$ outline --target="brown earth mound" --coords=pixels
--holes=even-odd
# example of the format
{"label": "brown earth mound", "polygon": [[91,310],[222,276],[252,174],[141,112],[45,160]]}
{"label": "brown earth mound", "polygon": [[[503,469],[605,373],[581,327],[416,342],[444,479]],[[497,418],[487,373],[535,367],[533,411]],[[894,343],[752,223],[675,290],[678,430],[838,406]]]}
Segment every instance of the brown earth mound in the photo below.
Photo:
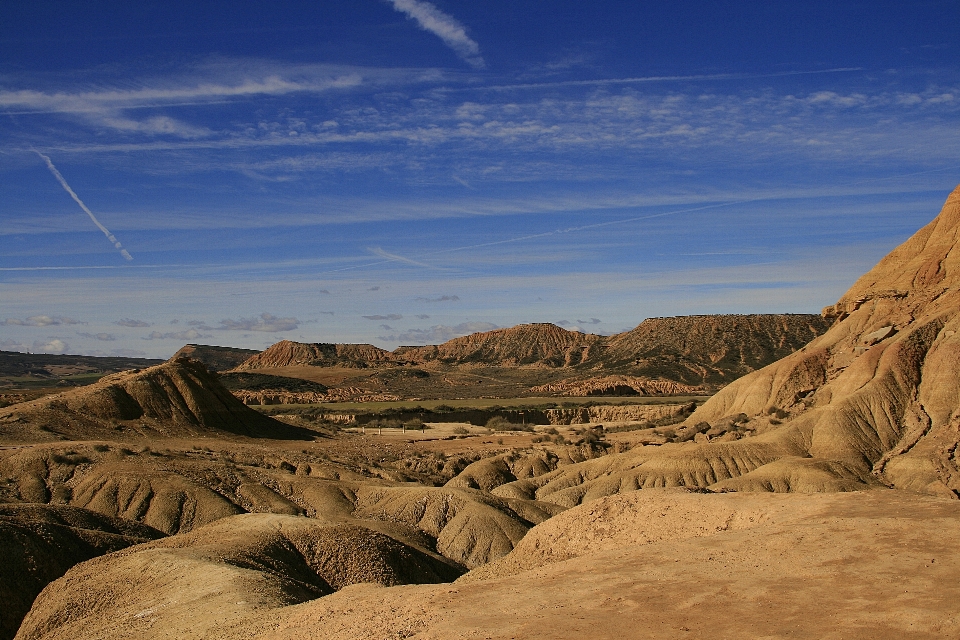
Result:
{"label": "brown earth mound", "polygon": [[385,586],[447,582],[462,574],[462,568],[396,534],[384,533],[384,526],[373,522],[373,529],[355,522],[331,521],[266,514],[248,514],[225,519],[183,535],[171,537],[78,565],[43,591],[24,623],[18,638],[93,638],[117,629],[133,638],[157,623],[169,637],[211,637],[221,626],[261,609],[272,609],[317,598],[356,583],[373,583]]}
{"label": "brown earth mound", "polygon": [[531,569],[599,552],[632,546],[684,540],[796,519],[809,513],[813,504],[778,500],[762,504],[753,496],[730,495],[720,498],[710,493],[696,493],[687,489],[649,489],[603,498],[566,511],[534,527],[507,556],[471,571],[458,580],[463,583],[509,576]]}
{"label": "brown earth mound", "polygon": [[13,639],[22,620],[43,588],[77,563],[136,544],[153,540],[162,536],[160,532],[143,525],[109,517],[80,508],[58,505],[0,505],[0,583],[0,640]]}
{"label": "brown earth mound", "polygon": [[539,365],[549,367],[567,367],[582,363],[591,355],[591,348],[605,340],[602,336],[569,331],[548,323],[535,323],[473,334],[451,340],[443,344],[420,347],[401,347],[393,352],[397,359],[418,362],[438,361],[447,364],[479,364],[499,366]]}
{"label": "brown earth mound", "polygon": [[391,353],[368,344],[301,343],[284,340],[273,345],[264,351],[251,357],[235,368],[238,371],[285,367],[297,365],[326,366],[352,366],[363,367],[372,364],[391,360]]}
{"label": "brown earth mound", "polygon": [[468,335],[437,345],[400,347],[390,353],[369,345],[311,344],[281,341],[237,367],[237,371],[261,370],[290,378],[306,378],[332,386],[325,395],[287,390],[272,392],[245,387],[234,390],[249,404],[377,400],[392,398],[458,398],[475,396],[514,397],[536,394],[563,395],[702,395],[790,353],[824,331],[829,323],[817,315],[724,315],[650,319],[631,331],[608,337],[565,330],[549,323],[529,324]]}
{"label": "brown earth mound", "polygon": [[535,523],[547,518],[558,511],[551,508],[537,509],[535,505],[524,505],[522,501],[513,501],[494,497],[484,492],[466,489],[418,487],[361,487],[357,494],[357,507],[354,516],[402,523],[419,529],[435,539],[439,553],[467,567],[475,567],[507,554]]}
{"label": "brown earth mound", "polygon": [[[574,509],[535,528],[493,574],[483,567],[451,585],[351,585],[331,595],[284,607],[299,596],[257,553],[258,566],[246,571],[228,563],[241,554],[231,553],[225,563],[177,556],[174,568],[162,563],[171,556],[138,557],[133,549],[80,565],[44,592],[18,637],[40,640],[82,637],[155,639],[164,637],[281,640],[349,640],[375,638],[607,639],[746,638],[952,638],[960,635],[960,561],[952,543],[960,534],[960,505],[956,502],[884,490],[840,495],[700,494],[652,491],[610,498]],[[116,575],[136,586],[130,590],[102,576]]]}
{"label": "brown earth mound", "polygon": [[773,315],[751,314],[747,315],[705,315],[646,319],[636,329],[610,337],[599,359],[607,368],[630,366],[635,375],[650,378],[660,378],[690,385],[724,384],[788,355],[826,331],[831,322],[812,314],[785,314]]}
{"label": "brown earth mound", "polygon": [[772,425],[762,439],[771,444],[797,446],[800,457],[780,462],[776,468],[757,470],[758,480],[744,476],[741,482],[727,482],[732,487],[781,487],[792,484],[791,478],[810,473],[840,477],[836,467],[859,476],[872,475],[889,486],[953,495],[960,490],[960,473],[954,453],[960,441],[960,244],[960,186],[949,197],[939,215],[857,281],[836,304],[824,310],[825,317],[837,320],[830,330],[798,352],[731,384],[696,411],[688,423],[713,422],[741,413],[761,423],[771,411],[790,418],[782,425]]}
{"label": "brown earth mound", "polygon": [[206,434],[232,434],[256,437],[291,438],[313,437],[309,433],[259,414],[238,400],[199,362],[181,358],[151,368],[112,374],[89,386],[0,409],[0,438],[22,441],[39,441],[68,438],[76,440],[117,436],[119,431],[141,436],[194,436]]}

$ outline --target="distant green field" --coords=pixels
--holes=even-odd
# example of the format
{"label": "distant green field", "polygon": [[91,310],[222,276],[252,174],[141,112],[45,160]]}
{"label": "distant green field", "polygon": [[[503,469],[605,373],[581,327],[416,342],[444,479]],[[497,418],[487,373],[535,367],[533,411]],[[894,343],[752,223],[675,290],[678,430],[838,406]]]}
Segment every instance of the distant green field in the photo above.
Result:
{"label": "distant green field", "polygon": [[390,410],[405,410],[419,408],[432,411],[441,406],[456,409],[488,409],[494,407],[508,409],[577,407],[587,405],[681,404],[696,401],[701,402],[710,396],[630,396],[593,397],[535,397],[498,399],[494,398],[381,402],[357,402],[323,403],[308,405],[251,405],[251,408],[273,412],[287,408],[291,410],[308,406],[325,409],[334,412],[345,411],[378,412]]}
{"label": "distant green field", "polygon": [[[4,387],[9,390],[28,390],[61,387],[83,386],[91,384],[108,374],[106,373],[99,372],[95,373],[88,373],[74,374],[47,378],[34,376],[0,376],[0,387]],[[61,380],[68,384],[58,385]]]}

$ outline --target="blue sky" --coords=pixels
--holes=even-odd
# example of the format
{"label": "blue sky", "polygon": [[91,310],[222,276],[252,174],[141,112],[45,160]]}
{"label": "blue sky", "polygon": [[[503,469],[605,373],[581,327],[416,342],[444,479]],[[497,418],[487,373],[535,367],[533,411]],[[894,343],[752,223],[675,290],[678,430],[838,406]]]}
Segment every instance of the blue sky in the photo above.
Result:
{"label": "blue sky", "polygon": [[314,2],[68,2],[8,0],[0,5],[0,349],[166,357],[187,342],[262,348],[279,340],[370,342],[385,347],[439,342],[471,331],[542,321],[607,334],[632,328],[646,317],[700,313],[814,312],[835,301],[858,276],[935,215],[960,176],[960,54],[955,35],[960,3],[953,1],[634,2],[353,0]]}

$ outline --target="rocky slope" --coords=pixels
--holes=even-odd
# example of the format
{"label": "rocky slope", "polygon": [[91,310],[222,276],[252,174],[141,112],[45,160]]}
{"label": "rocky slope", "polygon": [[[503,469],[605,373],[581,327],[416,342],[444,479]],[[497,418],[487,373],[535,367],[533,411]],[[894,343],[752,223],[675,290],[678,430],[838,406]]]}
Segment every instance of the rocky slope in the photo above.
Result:
{"label": "rocky slope", "polygon": [[583,363],[591,356],[591,349],[605,341],[602,336],[569,331],[548,323],[519,325],[509,328],[477,333],[451,340],[442,344],[422,347],[401,347],[393,352],[396,358],[418,363],[435,361],[446,364],[478,364],[500,366],[540,365],[547,367],[568,367]]}
{"label": "rocky slope", "polygon": [[162,536],[161,532],[144,525],[103,515],[81,508],[60,505],[32,504],[14,505],[0,504],[0,555],[3,559],[0,574],[0,640],[12,639],[36,597],[47,584],[60,577],[75,564],[133,545],[153,540]]}
{"label": "rocky slope", "polygon": [[268,368],[278,368],[296,365],[365,367],[371,364],[385,362],[391,360],[390,352],[368,344],[301,343],[284,340],[273,345],[262,352],[251,357],[235,368],[239,371],[244,371]]}
{"label": "rocky slope", "polygon": [[237,371],[268,370],[292,377],[305,375],[301,366],[371,369],[362,380],[356,376],[353,385],[367,390],[365,395],[386,393],[412,397],[460,397],[469,394],[509,397],[526,394],[575,395],[668,395],[709,393],[733,379],[791,353],[825,330],[830,322],[817,315],[750,315],[696,316],[650,319],[631,331],[609,337],[570,331],[548,323],[530,324],[467,335],[436,346],[400,347],[390,353],[369,345],[304,344],[283,340],[238,366]]}
{"label": "rocky slope", "polygon": [[792,353],[827,330],[831,322],[819,316],[808,314],[750,315],[707,315],[647,319],[634,329],[611,337],[600,354],[591,359],[608,368],[631,367],[635,375],[656,379],[666,379],[688,384],[724,384]]}
{"label": "rocky slope", "polygon": [[825,317],[837,319],[830,330],[798,352],[733,383],[701,407],[688,422],[716,422],[734,413],[756,418],[778,409],[791,415],[788,421],[763,438],[771,444],[796,447],[803,458],[790,458],[755,481],[745,478],[736,485],[746,488],[755,482],[779,484],[812,464],[841,466],[891,486],[951,495],[960,491],[960,472],[955,455],[960,439],[960,300],[960,186],[948,198],[939,215],[860,278],[836,304],[824,310]]}
{"label": "rocky slope", "polygon": [[[307,583],[324,575],[312,567],[313,558],[323,558],[324,546],[296,558],[297,536],[310,525],[302,522],[290,530],[279,520],[258,545],[236,544],[217,527],[226,544],[203,546],[202,530],[189,543],[161,542],[81,564],[44,591],[19,632],[21,640],[155,638],[350,640],[361,638],[466,638],[523,639],[626,638],[672,640],[678,638],[953,638],[960,633],[956,604],[960,596],[960,561],[952,542],[960,535],[959,503],[888,491],[840,495],[703,494],[656,490],[609,498],[576,508],[538,526],[506,558],[467,574],[452,584],[391,585],[372,575],[331,595],[304,602],[293,577]],[[356,546],[362,548],[367,539],[361,536],[339,556],[347,567]],[[284,581],[278,570],[298,570]]]}
{"label": "rocky slope", "polygon": [[145,436],[193,436],[205,434],[236,435],[259,437],[305,437],[299,430],[257,413],[235,398],[201,363],[183,357],[143,370],[133,370],[110,375],[89,386],[0,409],[0,439],[44,441],[63,438],[82,439],[110,437],[126,431]]}
{"label": "rocky slope", "polygon": [[185,357],[201,362],[212,372],[225,371],[236,367],[261,352],[255,350],[229,347],[193,344],[187,344],[175,353],[170,359],[174,360]]}

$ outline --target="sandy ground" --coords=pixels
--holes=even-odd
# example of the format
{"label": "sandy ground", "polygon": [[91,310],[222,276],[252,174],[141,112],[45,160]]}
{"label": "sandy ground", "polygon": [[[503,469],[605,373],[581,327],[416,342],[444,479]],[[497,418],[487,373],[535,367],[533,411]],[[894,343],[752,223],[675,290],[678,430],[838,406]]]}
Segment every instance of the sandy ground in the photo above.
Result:
{"label": "sandy ground", "polygon": [[[748,529],[719,532],[715,535],[604,551],[500,579],[446,586],[379,588],[355,586],[326,598],[293,607],[247,630],[252,637],[284,639],[303,638],[657,638],[671,639],[780,638],[842,639],[869,638],[960,638],[960,557],[954,544],[960,531],[960,503],[885,491],[852,494],[816,495],[745,495],[754,508],[785,507],[796,514]],[[709,497],[728,501],[726,494]]]}
{"label": "sandy ground", "polygon": [[[172,606],[176,619],[166,619],[162,602],[144,593],[152,607],[99,605],[93,623],[80,619],[51,630],[25,624],[18,638],[76,638],[92,627],[98,638],[165,638],[173,627],[180,630],[177,637],[286,640],[337,639],[554,639],[609,638],[722,640],[747,638],[808,639],[960,638],[960,555],[955,552],[960,534],[960,502],[888,490],[841,494],[701,494],[672,490],[648,490],[605,498],[577,507],[532,529],[513,553],[544,564],[525,571],[471,581],[471,574],[449,584],[388,587],[361,584],[297,605],[266,609],[246,604],[240,596],[229,612],[198,603],[186,611]],[[561,545],[577,556],[553,563],[543,549]],[[191,635],[191,619],[203,622],[204,633]],[[185,574],[182,579],[186,585],[200,577]]]}

